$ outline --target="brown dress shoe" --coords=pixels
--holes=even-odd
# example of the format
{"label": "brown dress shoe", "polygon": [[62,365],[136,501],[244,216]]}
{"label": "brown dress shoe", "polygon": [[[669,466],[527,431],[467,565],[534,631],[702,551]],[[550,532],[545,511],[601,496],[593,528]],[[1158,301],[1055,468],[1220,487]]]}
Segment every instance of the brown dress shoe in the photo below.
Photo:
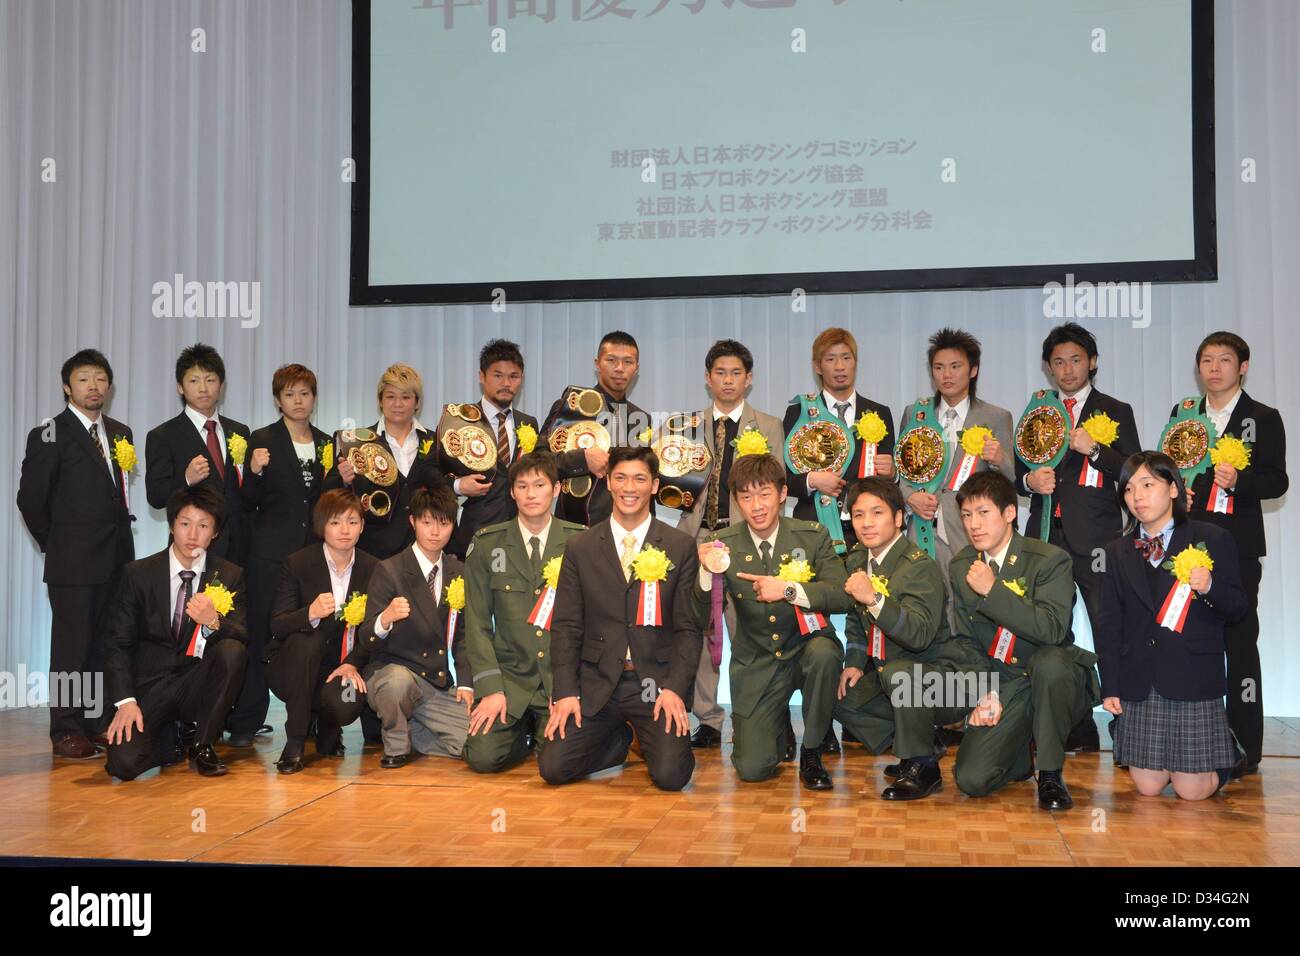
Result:
{"label": "brown dress shoe", "polygon": [[69,733],[61,735],[53,740],[53,752],[56,757],[72,759],[86,759],[95,757],[99,752],[95,745],[85,736]]}

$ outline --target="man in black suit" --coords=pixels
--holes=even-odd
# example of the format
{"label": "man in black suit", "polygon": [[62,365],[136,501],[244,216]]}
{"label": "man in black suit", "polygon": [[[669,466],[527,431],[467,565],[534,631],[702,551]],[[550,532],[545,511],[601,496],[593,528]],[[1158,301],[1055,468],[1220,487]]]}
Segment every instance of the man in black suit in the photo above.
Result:
{"label": "man in black suit", "polygon": [[415,544],[377,565],[369,585],[366,618],[359,631],[370,660],[362,672],[368,703],[381,722],[384,753],[380,767],[393,770],[406,764],[412,750],[423,754],[461,758],[467,734],[473,698],[473,679],[465,644],[465,586],[462,563],[444,551],[456,524],[457,502],[448,487],[417,490],[411,498],[409,521],[415,536]]}
{"label": "man in black suit", "polygon": [[1263,746],[1263,715],[1259,637],[1258,594],[1262,574],[1261,559],[1266,553],[1262,502],[1283,496],[1288,488],[1284,425],[1278,410],[1253,399],[1243,388],[1250,357],[1250,346],[1237,334],[1222,330],[1208,335],[1197,349],[1197,373],[1206,391],[1198,409],[1213,421],[1218,437],[1230,435],[1246,443],[1251,451],[1249,466],[1240,471],[1223,462],[1195,477],[1189,489],[1189,509],[1194,519],[1229,529],[1236,542],[1241,582],[1249,600],[1241,615],[1227,623],[1225,635],[1227,658],[1227,708],[1229,723],[1246,755],[1234,772],[1235,776],[1257,772]]}
{"label": "man in black suit", "polygon": [[[854,335],[844,328],[827,328],[815,338],[812,351],[812,370],[819,383],[818,403],[822,414],[838,417],[850,431],[864,414],[875,412],[885,422],[887,436],[878,444],[874,458],[866,471],[887,479],[896,480],[892,455],[896,438],[891,409],[856,392],[856,378],[858,351]],[[856,540],[844,500],[845,487],[861,475],[866,444],[855,439],[854,454],[843,476],[828,470],[787,474],[789,496],[795,499],[793,517],[811,521],[817,520],[814,499],[820,493],[830,494],[840,500],[843,539],[851,547]],[[783,422],[787,440],[801,414],[798,402],[788,405]],[[785,449],[773,449],[773,454],[783,459]]]}
{"label": "man in black suit", "polygon": [[[61,414],[29,432],[16,501],[26,526],[46,556],[44,574],[52,612],[50,674],[87,674],[100,669],[100,642],[105,614],[123,567],[134,557],[126,473],[119,464],[118,446],[133,441],[130,428],[102,413],[114,378],[108,360],[97,350],[85,349],[68,358],[61,370],[66,407]],[[93,738],[99,734],[101,718],[88,716],[85,708],[51,700],[50,734],[55,756],[82,759],[98,754]]]}
{"label": "man in black suit", "polygon": [[[598,380],[594,390],[600,393],[604,401],[604,409],[596,419],[609,431],[611,448],[635,444],[639,434],[652,424],[649,414],[628,400],[627,396],[639,367],[639,347],[631,335],[622,331],[613,331],[601,338],[594,364]],[[609,452],[596,447],[558,453],[556,462],[562,480],[589,477],[591,482],[590,492],[580,497],[566,490],[561,492],[556,511],[558,517],[592,527],[610,517],[612,505],[608,484],[602,480],[607,475]],[[562,409],[558,399],[548,414],[539,443],[548,445],[550,434]]]}
{"label": "man in black suit", "polygon": [[456,493],[466,497],[457,526],[447,551],[463,561],[474,536],[480,528],[513,518],[517,513],[508,478],[509,467],[524,453],[520,448],[517,430],[524,425],[532,430],[532,440],[536,442],[540,428],[534,417],[514,408],[512,403],[523,383],[525,361],[516,343],[501,339],[492,339],[481,349],[479,379],[483,398],[476,404],[482,412],[484,422],[496,436],[497,464],[490,480],[477,474],[456,479],[452,485]]}
{"label": "man in black suit", "polygon": [[693,539],[653,517],[649,504],[658,490],[659,462],[653,451],[645,447],[616,447],[610,451],[607,483],[614,511],[610,518],[569,539],[562,562],[551,632],[553,711],[544,733],[549,743],[539,754],[539,772],[545,781],[556,786],[623,763],[635,732],[653,782],[662,790],[678,791],[687,784],[695,768],[686,706],[701,651],[701,631],[691,599],[699,563]]}
{"label": "man in black suit", "polygon": [[146,438],[145,482],[148,502],[154,509],[164,509],[176,490],[199,485],[208,486],[224,500],[225,522],[218,537],[212,542],[211,552],[244,568],[248,556],[250,536],[245,503],[240,493],[250,432],[246,425],[216,413],[226,379],[223,359],[213,347],[200,343],[182,350],[175,367],[176,388],[184,407],[180,414],[150,430]]}
{"label": "man in black suit", "polygon": [[[1073,578],[1081,591],[1094,635],[1099,626],[1102,579],[1094,567],[1103,549],[1121,534],[1123,522],[1114,485],[1127,458],[1142,448],[1131,406],[1094,388],[1099,353],[1094,335],[1077,323],[1069,322],[1052,329],[1042,344],[1042,359],[1071,418],[1067,452],[1055,469],[1045,466],[1031,470],[1017,457],[1015,461],[1017,491],[1031,500],[1025,535],[1038,538],[1045,494],[1054,496],[1048,542],[1068,552],[1073,560]],[[1091,713],[1071,733],[1066,750],[1097,751],[1101,745]],[[1083,423],[1102,413],[1119,426],[1112,441],[1104,444],[1092,438]]]}
{"label": "man in black suit", "polygon": [[366,596],[369,582],[378,561],[356,547],[364,522],[359,499],[344,488],[322,494],[313,512],[313,531],[324,542],[306,546],[286,558],[269,620],[272,638],[266,649],[266,683],[286,703],[286,745],[276,766],[281,774],[302,771],[304,746],[313,722],[316,726],[316,753],[321,756],[344,756],[340,730],[359,717],[365,704],[366,683],[359,671],[366,661],[368,642],[359,639],[362,620],[349,624],[346,618],[354,595]]}
{"label": "man in black suit", "polygon": [[[190,764],[206,777],[226,774],[226,767],[213,748],[244,677],[247,655],[246,603],[242,569],[208,550],[221,529],[224,504],[217,492],[203,485],[176,490],[166,505],[172,542],[165,550],[126,565],[105,643],[106,692],[117,709],[108,730],[107,773],[127,781],[152,768],[183,759],[176,721],[197,722],[197,734],[187,748]],[[230,592],[214,596],[208,588]],[[230,607],[222,607],[222,598],[230,599]]]}

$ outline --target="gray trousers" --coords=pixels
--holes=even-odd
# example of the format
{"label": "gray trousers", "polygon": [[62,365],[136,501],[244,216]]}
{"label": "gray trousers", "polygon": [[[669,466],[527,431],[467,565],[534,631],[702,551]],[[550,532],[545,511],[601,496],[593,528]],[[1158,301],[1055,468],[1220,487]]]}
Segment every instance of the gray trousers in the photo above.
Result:
{"label": "gray trousers", "polygon": [[366,679],[367,689],[366,700],[381,720],[383,746],[386,755],[409,754],[412,749],[423,754],[461,758],[468,731],[469,716],[464,704],[456,700],[454,687],[447,690],[439,689],[401,664],[390,663],[379,667]]}

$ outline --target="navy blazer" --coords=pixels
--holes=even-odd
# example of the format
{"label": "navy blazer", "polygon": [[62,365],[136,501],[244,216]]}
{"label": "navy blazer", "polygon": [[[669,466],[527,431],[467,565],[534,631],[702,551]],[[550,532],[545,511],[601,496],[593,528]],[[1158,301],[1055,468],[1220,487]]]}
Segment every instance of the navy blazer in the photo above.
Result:
{"label": "navy blazer", "polygon": [[1134,544],[1138,531],[1114,540],[1107,546],[1100,621],[1094,636],[1104,697],[1143,702],[1153,687],[1162,697],[1173,700],[1205,700],[1223,697],[1226,692],[1224,627],[1244,614],[1248,601],[1240,579],[1237,550],[1232,536],[1221,528],[1194,520],[1176,525],[1166,554],[1170,558],[1192,544],[1204,542],[1214,563],[1210,591],[1192,600],[1181,634],[1160,626],[1158,616],[1164,595],[1177,581],[1172,572],[1161,570],[1160,598],[1153,597],[1143,557]]}

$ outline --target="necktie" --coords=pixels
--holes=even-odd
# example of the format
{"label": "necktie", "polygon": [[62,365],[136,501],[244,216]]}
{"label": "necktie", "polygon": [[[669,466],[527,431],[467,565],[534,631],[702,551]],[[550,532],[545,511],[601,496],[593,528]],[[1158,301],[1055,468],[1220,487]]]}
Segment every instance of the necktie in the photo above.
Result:
{"label": "necktie", "polygon": [[772,570],[771,563],[772,546],[771,542],[765,540],[760,543],[760,550],[765,572],[770,575]]}
{"label": "necktie", "polygon": [[874,556],[869,558],[868,567],[868,574],[874,577],[876,575],[879,565]]}
{"label": "necktie", "polygon": [[1063,402],[1070,416],[1071,427],[1075,427],[1076,423],[1075,414],[1075,408],[1078,403],[1076,398],[1065,398]]}
{"label": "necktie", "polygon": [[720,417],[715,420],[715,453],[713,469],[709,479],[705,515],[705,521],[711,530],[717,524],[719,513],[720,485],[721,479],[721,467],[726,441],[726,417]]}
{"label": "necktie", "polygon": [[957,410],[950,408],[944,412],[943,421],[943,431],[945,441],[955,445],[956,441],[955,430],[955,422],[957,415]]}
{"label": "necktie", "polygon": [[508,464],[510,460],[510,451],[509,440],[505,425],[508,412],[504,410],[498,413],[496,434],[497,456],[498,462]]}
{"label": "necktie", "polygon": [[178,588],[172,622],[173,637],[178,644],[181,640],[182,625],[185,618],[185,609],[192,596],[192,582],[195,576],[194,570],[180,570],[179,575],[183,584]]}
{"label": "necktie", "polygon": [[[958,412],[953,408],[947,408],[943,414],[943,440],[950,450],[955,450],[957,442],[955,424]],[[935,514],[935,523],[937,536],[947,545],[948,537],[942,503]],[[954,455],[950,453],[950,470],[959,467]]]}
{"label": "necktie", "polygon": [[623,535],[622,542],[622,549],[620,561],[626,582],[631,580],[631,574],[632,560],[634,556],[636,544],[636,535],[630,532]]}
{"label": "necktie", "polygon": [[1135,546],[1143,555],[1144,559],[1150,562],[1159,560],[1164,554],[1163,537],[1149,537],[1135,539]]}
{"label": "necktie", "polygon": [[89,428],[89,434],[97,452],[101,460],[109,470],[110,478],[114,480],[113,469],[106,457],[104,449],[100,439],[97,422],[92,422]]}
{"label": "necktie", "polygon": [[207,450],[214,463],[219,478],[224,482],[225,476],[225,456],[218,442],[216,435],[216,421],[208,420],[205,424]]}
{"label": "necktie", "polygon": [[436,608],[439,603],[438,572],[438,567],[436,564],[427,575],[427,583],[433,602]]}
{"label": "necktie", "polygon": [[848,425],[846,414],[849,407],[850,403],[846,402],[837,402],[835,405],[835,412],[838,418],[847,425]]}
{"label": "necktie", "polygon": [[540,538],[535,535],[529,539],[530,555],[530,561],[534,576],[540,575],[542,568],[542,562],[540,544]]}
{"label": "necktie", "polygon": [[999,565],[997,561],[992,559],[988,559],[987,563],[990,569],[995,577],[996,578],[999,572]]}

